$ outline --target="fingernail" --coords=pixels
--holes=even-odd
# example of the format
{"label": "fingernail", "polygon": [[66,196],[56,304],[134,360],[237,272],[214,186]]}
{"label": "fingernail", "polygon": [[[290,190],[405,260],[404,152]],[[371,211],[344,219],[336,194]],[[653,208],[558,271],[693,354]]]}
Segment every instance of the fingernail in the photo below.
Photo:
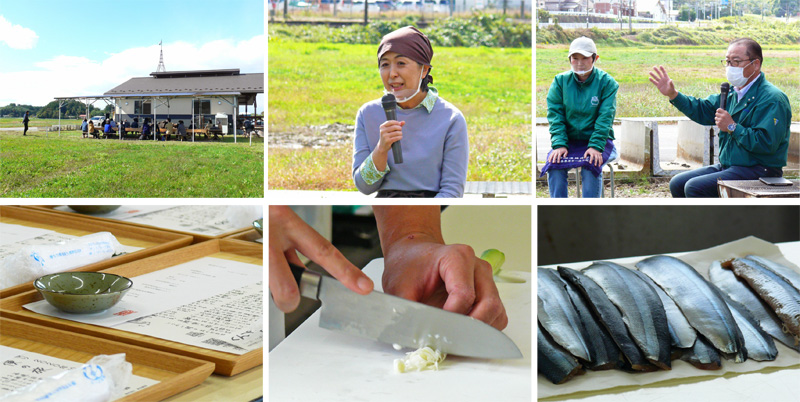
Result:
{"label": "fingernail", "polygon": [[373,288],[373,284],[371,280],[366,277],[362,277],[358,279],[357,284],[359,288],[363,291],[371,291]]}

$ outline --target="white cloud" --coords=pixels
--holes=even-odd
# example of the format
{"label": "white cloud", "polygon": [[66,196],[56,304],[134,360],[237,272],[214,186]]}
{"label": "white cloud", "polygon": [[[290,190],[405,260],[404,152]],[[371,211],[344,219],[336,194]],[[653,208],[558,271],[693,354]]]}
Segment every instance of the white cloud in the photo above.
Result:
{"label": "white cloud", "polygon": [[29,49],[33,48],[38,40],[38,35],[32,30],[18,25],[14,25],[8,21],[0,14],[0,42],[4,42],[8,47],[15,49]]}
{"label": "white cloud", "polygon": [[[36,70],[5,73],[0,73],[0,80],[4,87],[0,94],[0,106],[12,103],[42,106],[54,100],[56,96],[100,95],[133,77],[145,77],[157,69],[159,58],[159,45],[127,49],[117,53],[110,53],[106,59],[97,62],[84,57],[64,55],[55,56],[51,59],[35,63]],[[167,71],[237,68],[243,73],[264,72],[264,61],[266,49],[266,39],[264,35],[259,35],[249,39],[240,41],[220,40],[209,42],[198,46],[184,42],[164,43],[164,61]]]}

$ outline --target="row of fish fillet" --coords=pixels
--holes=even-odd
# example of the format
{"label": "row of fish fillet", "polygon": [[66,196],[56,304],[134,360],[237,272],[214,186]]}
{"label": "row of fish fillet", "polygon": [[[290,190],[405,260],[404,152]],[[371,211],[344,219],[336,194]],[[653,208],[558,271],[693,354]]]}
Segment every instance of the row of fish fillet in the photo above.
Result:
{"label": "row of fish fillet", "polygon": [[599,261],[580,271],[564,267],[554,269],[538,268],[538,371],[554,384],[564,383],[587,368],[593,370],[619,369],[632,372],[643,371],[670,370],[672,359],[682,359],[701,369],[713,370],[722,368],[720,356],[740,363],[746,360],[767,361],[777,358],[776,340],[800,353],[800,274],[790,268],[757,256],[749,256],[711,264],[708,281],[688,264],[671,256],[653,256],[638,262],[633,270],[611,262]]}

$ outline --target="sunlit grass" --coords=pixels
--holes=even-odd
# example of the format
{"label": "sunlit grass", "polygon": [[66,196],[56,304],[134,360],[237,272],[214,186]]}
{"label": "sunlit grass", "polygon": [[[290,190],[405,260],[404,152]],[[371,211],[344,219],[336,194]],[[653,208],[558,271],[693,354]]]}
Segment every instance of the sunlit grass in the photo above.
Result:
{"label": "sunlit grass", "polygon": [[[35,117],[29,117],[29,127],[48,127],[60,124],[58,119],[39,119]],[[12,118],[4,117],[0,119],[0,128],[23,127],[22,117],[14,117]],[[79,119],[61,119],[61,125],[80,125],[83,121]]]}
{"label": "sunlit grass", "polygon": [[0,161],[0,194],[4,197],[41,197],[54,198],[111,197],[115,198],[136,197],[182,198],[187,197],[221,198],[234,197],[263,197],[264,146],[261,138],[251,146],[241,137],[238,144],[214,142],[177,142],[131,141],[84,139],[79,132],[46,133],[34,132],[25,137],[16,132],[1,131]]}

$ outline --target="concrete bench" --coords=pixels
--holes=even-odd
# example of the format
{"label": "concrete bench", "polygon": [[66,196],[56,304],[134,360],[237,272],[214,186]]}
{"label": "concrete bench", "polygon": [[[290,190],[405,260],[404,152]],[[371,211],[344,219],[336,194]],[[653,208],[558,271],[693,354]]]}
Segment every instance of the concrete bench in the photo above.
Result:
{"label": "concrete bench", "polygon": [[[718,129],[714,126],[704,126],[696,123],[685,117],[668,117],[666,118],[620,118],[621,124],[616,136],[620,155],[618,163],[626,166],[626,171],[632,171],[651,176],[672,176],[681,172],[709,165],[715,163],[711,154],[712,148],[717,155],[718,141]],[[678,132],[676,161],[667,163],[661,161],[660,152],[661,143],[658,131],[658,123],[665,121],[676,121]]]}
{"label": "concrete bench", "polygon": [[532,194],[532,182],[499,182],[477,181],[467,181],[465,188],[465,194],[481,194],[485,198],[495,198],[498,194],[509,195],[528,195]]}

